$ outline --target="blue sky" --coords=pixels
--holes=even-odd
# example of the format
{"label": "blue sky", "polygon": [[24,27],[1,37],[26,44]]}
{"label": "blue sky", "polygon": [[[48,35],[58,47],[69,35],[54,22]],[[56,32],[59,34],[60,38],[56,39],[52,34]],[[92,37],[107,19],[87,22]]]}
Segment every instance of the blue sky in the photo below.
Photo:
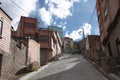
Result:
{"label": "blue sky", "polygon": [[[99,34],[98,23],[97,21],[96,10],[93,16],[92,15],[94,11],[96,2],[96,0],[7,0],[1,0],[2,4],[0,5],[13,19],[12,25],[13,25],[15,29],[17,29],[18,21],[19,23],[20,16],[27,16],[35,18],[37,18],[40,24],[39,23],[39,27],[46,28],[51,25],[54,26],[62,27],[63,29],[64,36],[73,38],[73,40],[81,40],[83,36],[82,35],[82,30],[83,28],[86,36],[92,34],[92,35],[97,34]],[[9,8],[8,6],[9,4]]]}

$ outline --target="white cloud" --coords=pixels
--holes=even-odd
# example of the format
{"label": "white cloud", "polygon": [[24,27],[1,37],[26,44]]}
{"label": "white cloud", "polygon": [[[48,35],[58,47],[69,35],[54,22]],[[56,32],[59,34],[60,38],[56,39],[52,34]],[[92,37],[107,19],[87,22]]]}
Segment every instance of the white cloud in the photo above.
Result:
{"label": "white cloud", "polygon": [[62,28],[64,32],[66,30],[66,26],[64,26]]}
{"label": "white cloud", "polygon": [[65,36],[66,37],[70,37],[68,31],[66,31]]}
{"label": "white cloud", "polygon": [[84,35],[87,36],[85,35],[90,35],[91,33],[91,25],[87,23],[84,23],[83,26],[82,26],[77,30],[73,30],[72,33],[69,34],[68,31],[66,31],[65,36],[65,37],[69,37],[73,39],[74,40],[82,39],[83,35],[83,29],[84,31]]}
{"label": "white cloud", "polygon": [[47,11],[44,7],[39,10],[39,14],[42,20],[45,24],[46,25],[50,25],[52,17],[49,11]]}
{"label": "white cloud", "polygon": [[[45,4],[48,5],[49,8],[46,10],[46,9],[44,6],[41,10],[40,8],[39,14],[41,17],[41,18],[45,25],[50,25],[51,23],[52,22],[53,22],[54,26],[56,23],[53,21],[52,21],[53,19],[52,15],[53,17],[53,15],[56,16],[56,19],[60,18],[58,19],[64,19],[68,17],[68,16],[72,16],[71,8],[72,8],[74,3],[76,2],[77,3],[81,1],[79,0],[45,0]],[[64,28],[65,30],[65,27]]]}
{"label": "white cloud", "polygon": [[84,34],[86,35],[90,35],[91,33],[91,25],[87,23],[84,23],[82,27],[84,30]]}
{"label": "white cloud", "polygon": [[72,16],[72,14],[70,10],[73,6],[74,1],[75,2],[79,2],[81,0],[48,0],[50,1],[46,0],[45,1],[45,3],[49,6],[49,10],[47,11],[50,11],[51,14],[56,16],[57,17],[61,19],[67,18],[68,16]]}
{"label": "white cloud", "polygon": [[62,27],[63,31],[65,31],[67,27],[66,26],[67,22],[60,22],[61,23],[56,25],[59,27]]}
{"label": "white cloud", "polygon": [[[13,20],[12,25],[14,25],[14,28],[17,29],[18,23],[21,15],[22,16],[28,16],[31,12],[31,11],[35,10],[36,2],[39,0],[1,0],[2,3],[1,6],[5,11],[8,15],[10,15]],[[15,4],[19,5],[22,9],[21,9],[15,5]]]}
{"label": "white cloud", "polygon": [[73,39],[74,40],[76,40],[82,38],[81,34],[80,34],[79,30],[73,30],[72,33],[69,34],[67,30],[65,36],[65,37],[69,37]]}
{"label": "white cloud", "polygon": [[56,21],[54,21],[53,24],[56,25]]}
{"label": "white cloud", "polygon": [[84,2],[87,2],[89,0],[84,0]]}

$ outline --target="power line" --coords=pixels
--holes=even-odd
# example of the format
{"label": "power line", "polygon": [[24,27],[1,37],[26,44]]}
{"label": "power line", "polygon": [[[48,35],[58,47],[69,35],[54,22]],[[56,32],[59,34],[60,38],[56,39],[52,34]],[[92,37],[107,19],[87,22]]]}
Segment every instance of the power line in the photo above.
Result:
{"label": "power line", "polygon": [[91,23],[93,17],[96,9],[96,5],[95,4],[94,10],[90,18],[89,23]]}
{"label": "power line", "polygon": [[10,0],[11,2],[24,12],[28,14],[28,12],[26,11],[16,3],[12,0]]}

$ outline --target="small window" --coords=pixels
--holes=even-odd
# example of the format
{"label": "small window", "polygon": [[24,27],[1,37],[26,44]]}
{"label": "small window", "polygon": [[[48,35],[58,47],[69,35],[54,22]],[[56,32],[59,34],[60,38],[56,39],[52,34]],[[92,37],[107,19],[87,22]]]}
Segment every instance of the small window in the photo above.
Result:
{"label": "small window", "polygon": [[98,20],[99,22],[100,15],[100,11],[97,11]]}
{"label": "small window", "polygon": [[25,22],[24,25],[26,27],[35,27],[35,23],[29,23]]}
{"label": "small window", "polygon": [[105,20],[103,21],[106,21],[108,15],[108,11],[106,6],[104,10],[104,14]]}
{"label": "small window", "polygon": [[40,36],[39,38],[40,42],[48,42],[49,41],[48,38],[49,40],[48,36]]}
{"label": "small window", "polygon": [[2,29],[3,23],[0,19],[0,38],[2,35]]}

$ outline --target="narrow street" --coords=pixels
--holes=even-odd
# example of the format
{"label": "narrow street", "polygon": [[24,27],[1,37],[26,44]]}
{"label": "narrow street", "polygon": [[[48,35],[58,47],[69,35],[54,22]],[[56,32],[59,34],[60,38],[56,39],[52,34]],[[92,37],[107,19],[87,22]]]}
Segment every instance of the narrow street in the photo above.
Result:
{"label": "narrow street", "polygon": [[28,79],[29,80],[109,80],[103,75],[91,64],[80,55],[75,54],[75,55],[66,54],[65,53],[64,58],[60,59],[59,61],[55,61],[50,64],[46,69],[41,71],[35,75]]}

